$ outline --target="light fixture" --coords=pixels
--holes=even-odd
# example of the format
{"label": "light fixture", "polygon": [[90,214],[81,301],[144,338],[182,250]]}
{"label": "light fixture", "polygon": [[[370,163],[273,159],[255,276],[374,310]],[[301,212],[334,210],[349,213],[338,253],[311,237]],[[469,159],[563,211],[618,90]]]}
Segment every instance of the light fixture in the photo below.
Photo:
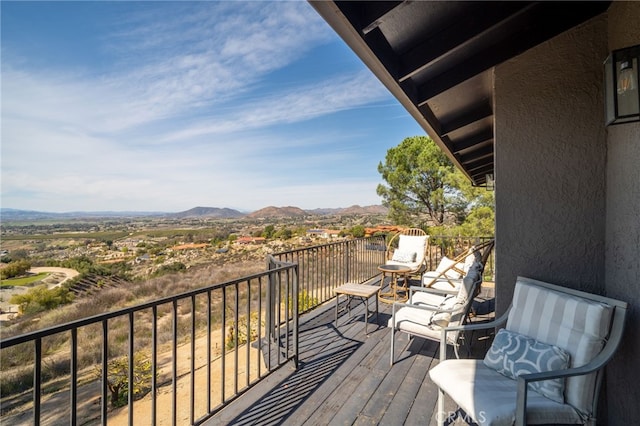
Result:
{"label": "light fixture", "polygon": [[486,189],[487,191],[491,191],[495,190],[495,183],[494,176],[491,172],[491,174],[486,174],[485,179],[486,177]]}
{"label": "light fixture", "polygon": [[606,125],[612,125],[640,121],[640,90],[638,85],[640,78],[640,44],[622,49],[614,50],[604,63],[605,87],[605,119]]}

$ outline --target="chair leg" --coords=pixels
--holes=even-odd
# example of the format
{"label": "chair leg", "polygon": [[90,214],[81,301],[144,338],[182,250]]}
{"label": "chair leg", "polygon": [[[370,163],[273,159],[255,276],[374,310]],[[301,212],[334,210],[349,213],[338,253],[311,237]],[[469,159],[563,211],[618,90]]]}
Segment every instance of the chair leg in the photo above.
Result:
{"label": "chair leg", "polygon": [[391,346],[390,355],[390,366],[393,366],[394,364],[394,347],[395,337],[394,339],[395,331],[395,325],[394,323],[392,328],[391,335],[391,343],[390,348]]}
{"label": "chair leg", "polygon": [[440,426],[444,426],[448,416],[445,415],[444,406],[444,396],[445,398],[444,392],[440,389],[438,389],[437,412],[437,424]]}

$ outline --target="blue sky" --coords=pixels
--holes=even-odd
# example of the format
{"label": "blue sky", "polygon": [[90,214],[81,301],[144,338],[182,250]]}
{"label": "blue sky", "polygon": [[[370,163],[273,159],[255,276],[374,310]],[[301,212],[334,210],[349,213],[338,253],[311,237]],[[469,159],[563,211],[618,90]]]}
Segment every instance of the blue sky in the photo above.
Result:
{"label": "blue sky", "polygon": [[266,206],[295,206],[305,209],[381,204],[375,188],[382,181],[376,167],[389,149],[408,137],[425,133],[356,56],[305,1],[274,2],[1,2],[2,54],[1,207],[49,211],[183,211],[195,206],[228,207],[251,212]]}

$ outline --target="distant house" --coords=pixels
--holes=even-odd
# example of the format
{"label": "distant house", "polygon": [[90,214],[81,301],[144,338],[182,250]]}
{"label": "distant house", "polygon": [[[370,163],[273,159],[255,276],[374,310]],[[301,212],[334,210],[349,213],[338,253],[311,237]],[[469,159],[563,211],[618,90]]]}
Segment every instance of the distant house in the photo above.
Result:
{"label": "distant house", "polygon": [[341,231],[337,230],[317,229],[310,229],[305,233],[309,237],[313,237],[327,239],[337,238],[339,235]]}
{"label": "distant house", "polygon": [[338,238],[341,232],[342,231],[336,230],[325,230],[323,234],[322,235],[323,238],[327,239],[331,239]]}

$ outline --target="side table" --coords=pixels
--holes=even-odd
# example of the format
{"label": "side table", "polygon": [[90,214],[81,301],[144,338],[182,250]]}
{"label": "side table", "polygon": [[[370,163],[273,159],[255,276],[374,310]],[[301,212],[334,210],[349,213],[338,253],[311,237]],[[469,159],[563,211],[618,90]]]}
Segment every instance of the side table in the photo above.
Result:
{"label": "side table", "polygon": [[369,305],[369,299],[373,296],[375,296],[376,320],[378,319],[378,294],[379,288],[376,286],[352,283],[347,283],[336,288],[334,291],[336,295],[336,300],[335,323],[337,328],[339,308],[339,299],[340,295],[347,295],[347,307],[350,315],[350,304],[352,298],[358,298],[362,300],[365,305],[365,333],[368,334],[367,325],[368,327]]}
{"label": "side table", "polygon": [[[387,303],[393,303],[397,301],[404,302],[408,300],[408,286],[407,288],[408,275],[411,271],[410,267],[402,265],[390,264],[386,264],[384,265],[379,265],[377,269],[381,271],[381,277],[379,295],[380,301]],[[388,274],[391,278],[390,283],[390,292],[381,292],[384,285],[385,278]],[[398,279],[402,279],[404,285],[400,286],[398,283]]]}

